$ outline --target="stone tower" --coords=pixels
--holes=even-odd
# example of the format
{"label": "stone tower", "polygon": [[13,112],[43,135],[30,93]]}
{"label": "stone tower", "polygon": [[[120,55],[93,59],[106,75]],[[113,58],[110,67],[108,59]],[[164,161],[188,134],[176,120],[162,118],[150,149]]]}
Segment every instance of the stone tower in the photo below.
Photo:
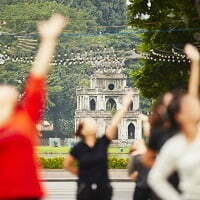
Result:
{"label": "stone tower", "polygon": [[[120,63],[116,61],[110,62],[103,60],[94,63],[94,72],[90,79],[90,88],[80,88],[76,90],[77,100],[77,108],[75,114],[75,127],[76,129],[80,120],[86,118],[90,117],[94,118],[97,122],[99,127],[98,135],[99,137],[105,133],[106,128],[110,122],[112,117],[116,111],[116,110],[120,109],[122,102],[122,97],[131,89],[127,87],[127,77],[122,72],[123,67]],[[118,134],[115,140],[122,141],[127,140],[130,144],[136,139],[142,138],[142,123],[140,118],[139,103],[139,93],[137,89],[133,89],[134,92],[133,97],[133,101],[126,115],[118,126]]]}

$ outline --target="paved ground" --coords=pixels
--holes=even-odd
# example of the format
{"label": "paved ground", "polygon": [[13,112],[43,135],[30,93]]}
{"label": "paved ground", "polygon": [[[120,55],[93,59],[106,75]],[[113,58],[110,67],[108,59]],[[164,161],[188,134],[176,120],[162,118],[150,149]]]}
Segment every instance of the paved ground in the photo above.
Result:
{"label": "paved ground", "polygon": [[[45,200],[75,200],[76,187],[76,183],[74,182],[44,182],[44,184],[47,190],[48,196]],[[111,184],[113,185],[114,193],[113,200],[132,200],[132,195],[134,187],[134,183],[130,182],[115,182]]]}
{"label": "paved ground", "polygon": [[[44,200],[75,200],[76,188],[76,177],[67,172],[63,170],[44,170],[43,173],[43,179],[45,188],[48,195],[46,199]],[[132,195],[134,188],[134,184],[129,178],[127,175],[127,170],[118,170],[114,169],[116,170],[109,170],[109,174],[111,179],[114,192],[113,200],[132,200]]]}

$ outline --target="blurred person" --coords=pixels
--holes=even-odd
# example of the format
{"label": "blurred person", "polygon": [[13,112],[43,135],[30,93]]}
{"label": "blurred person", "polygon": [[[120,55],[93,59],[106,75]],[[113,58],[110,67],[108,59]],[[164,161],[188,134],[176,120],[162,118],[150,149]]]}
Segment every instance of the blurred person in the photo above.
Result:
{"label": "blurred person", "polygon": [[[182,91],[174,90],[174,91],[166,93],[165,95],[158,100],[156,105],[155,105],[152,113],[150,117],[151,132],[147,146],[148,146],[147,151],[142,158],[145,165],[149,167],[152,167],[158,154],[160,150],[167,140],[174,136],[175,135],[179,132],[179,126],[170,122],[167,109],[168,109],[168,105],[169,105],[173,98],[178,98],[178,97],[183,95],[185,93]],[[188,88],[188,93],[192,96],[196,98],[198,98],[199,80],[199,64],[197,59],[196,61],[196,53],[197,55],[196,49],[191,46],[187,46],[186,50],[186,52],[191,59],[192,62],[191,67],[191,71]],[[178,189],[179,179],[177,172],[175,172],[169,177],[168,181],[176,188],[176,190],[180,192],[179,187]],[[187,50],[188,48],[189,50],[188,52]],[[155,199],[157,199],[156,196]]]}
{"label": "blurred person", "polygon": [[147,143],[147,150],[142,159],[143,159],[144,164],[148,167],[152,167],[154,163],[156,157],[164,143],[176,133],[177,127],[173,127],[169,122],[167,110],[168,105],[173,98],[174,95],[178,96],[181,92],[177,91],[176,95],[176,91],[174,92],[169,92],[165,94],[161,97],[159,98],[154,106],[151,114],[149,118],[150,128],[150,132],[149,137]]}
{"label": "blurred person", "polygon": [[[179,127],[180,132],[176,135],[167,141],[162,148],[150,173],[148,182],[156,193],[164,200],[195,200],[200,199],[200,161],[199,157],[200,149],[199,150],[200,142],[200,134],[198,128],[199,123],[200,119],[200,105],[198,97],[197,89],[190,87],[189,88],[189,92],[175,97],[173,99],[170,103],[168,107],[169,118],[170,122],[174,126]],[[187,45],[185,48],[185,52],[192,62],[192,71],[199,72],[199,65],[200,57],[199,53],[197,49],[191,45]],[[168,178],[174,171],[178,172],[180,179],[179,187],[181,191],[181,194],[177,192],[177,191],[173,186],[168,183]],[[198,88],[199,84],[197,80],[199,75],[196,74],[189,80],[197,83],[196,88]]]}
{"label": "blurred person", "polygon": [[[117,128],[121,120],[127,111],[129,107],[132,100],[132,92],[127,95],[123,98],[122,108],[116,113],[112,119],[111,123],[106,130],[105,134],[100,138],[96,137],[98,127],[94,119],[90,119],[92,118],[82,120],[79,124],[76,132],[76,136],[80,137],[81,141],[72,148],[70,154],[66,157],[65,164],[65,169],[69,171],[74,175],[78,176],[78,181],[77,200],[110,200],[112,197],[112,188],[108,175],[108,157],[107,153],[108,147],[111,142],[116,136],[117,132]],[[78,167],[76,164],[78,161]]]}
{"label": "blurred person", "polygon": [[0,164],[0,200],[38,200],[42,198],[44,194],[40,182],[39,173],[38,169],[39,165],[37,157],[35,153],[35,148],[39,134],[35,125],[40,122],[44,108],[46,85],[46,77],[49,70],[51,59],[55,49],[57,37],[61,32],[65,25],[65,21],[63,17],[59,15],[54,15],[47,21],[40,22],[38,25],[38,30],[40,35],[41,43],[34,63],[26,85],[24,94],[22,99],[18,101],[19,93],[13,86],[5,85],[0,85]]}
{"label": "blurred person", "polygon": [[130,156],[128,166],[128,174],[133,181],[135,181],[135,189],[133,195],[133,200],[150,200],[152,196],[152,192],[150,188],[147,183],[147,179],[148,175],[150,169],[147,167],[145,167],[143,163],[141,158],[144,153],[145,153],[146,149],[146,147],[144,141],[140,141],[138,144],[138,142],[131,147]]}
{"label": "blurred person", "polygon": [[[150,134],[149,138],[147,151],[143,157],[143,161],[145,165],[151,167],[154,163],[156,156],[159,152],[161,148],[166,141],[173,136],[179,131],[179,127],[177,125],[171,124],[170,123],[167,110],[168,106],[173,98],[175,97],[182,96],[183,92],[185,91],[177,90],[173,90],[172,92],[168,92],[158,99],[149,118],[150,128]],[[189,80],[188,91],[189,94],[194,97],[199,98],[199,74],[200,72],[199,67],[199,63],[197,59],[198,57],[196,49],[191,46],[192,45],[188,45],[186,49],[186,53],[191,60],[192,61],[191,66],[191,71]]]}
{"label": "blurred person", "polygon": [[[150,123],[150,132],[149,139],[147,143],[147,151],[143,154],[141,159],[142,159],[143,164],[150,169],[154,164],[156,158],[160,151],[160,150],[167,140],[168,140],[176,134],[177,134],[178,128],[178,127],[171,124],[169,118],[167,108],[173,98],[182,94],[184,92],[177,90],[175,90],[175,91],[167,93],[160,98],[158,100],[154,107],[149,119]],[[179,190],[178,186],[179,180],[178,173],[174,172],[168,179],[169,183],[175,187],[178,192]],[[152,194],[151,199],[154,200],[159,200],[162,198],[159,198],[152,190]]]}

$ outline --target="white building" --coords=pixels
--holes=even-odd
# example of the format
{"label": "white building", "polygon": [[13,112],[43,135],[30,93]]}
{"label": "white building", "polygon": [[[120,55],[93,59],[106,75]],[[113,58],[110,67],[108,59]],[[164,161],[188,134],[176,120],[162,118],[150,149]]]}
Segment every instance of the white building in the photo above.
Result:
{"label": "white building", "polygon": [[[75,114],[75,127],[76,129],[80,120],[86,118],[90,117],[95,118],[99,126],[98,137],[104,134],[106,128],[110,122],[112,117],[116,111],[121,108],[122,102],[122,97],[131,89],[127,87],[127,78],[122,72],[122,67],[120,63],[114,62],[111,63],[109,62],[102,61],[95,64],[94,73],[91,77],[90,82],[90,88],[80,88],[76,90],[77,98],[77,108]],[[127,140],[131,143],[136,139],[142,138],[142,122],[140,118],[139,103],[139,93],[137,89],[133,89],[134,92],[132,105],[130,106],[129,110],[118,127],[118,135],[116,139],[124,141]]]}

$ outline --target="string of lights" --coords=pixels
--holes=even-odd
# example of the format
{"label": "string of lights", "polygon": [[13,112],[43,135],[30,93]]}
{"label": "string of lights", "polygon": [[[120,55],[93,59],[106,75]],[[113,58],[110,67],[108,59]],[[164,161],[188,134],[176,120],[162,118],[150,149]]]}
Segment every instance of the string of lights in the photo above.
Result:
{"label": "string of lights", "polygon": [[[125,60],[131,58],[136,59],[140,59],[140,58],[157,62],[183,63],[190,62],[190,61],[183,52],[178,51],[172,48],[170,52],[163,51],[155,49],[152,49],[148,52],[143,52],[139,51],[135,48],[128,50],[114,50],[114,48],[108,48],[104,47],[104,48],[97,47],[83,53],[79,52],[70,52],[58,53],[54,58],[53,65],[71,65],[82,64],[86,63],[87,64],[91,64],[98,61],[105,60],[112,62],[120,62],[124,63]],[[8,55],[12,47],[5,45],[0,44],[1,48],[4,47],[0,57],[1,60],[0,65],[8,61],[21,63],[25,63],[29,64],[33,62],[33,56],[24,56]],[[23,43],[19,43],[18,46],[20,48],[26,49],[26,51],[32,51],[36,48],[35,44],[37,44],[37,40],[32,40],[29,44],[29,41],[22,38],[19,40]],[[137,45],[137,42],[134,42],[135,46]]]}

